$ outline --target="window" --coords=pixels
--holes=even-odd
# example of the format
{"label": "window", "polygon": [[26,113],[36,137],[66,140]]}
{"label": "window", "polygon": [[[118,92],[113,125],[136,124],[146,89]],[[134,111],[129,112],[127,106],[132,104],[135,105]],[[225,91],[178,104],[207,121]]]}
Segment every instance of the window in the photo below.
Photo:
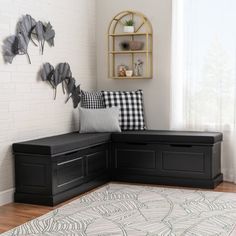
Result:
{"label": "window", "polygon": [[171,125],[172,129],[205,130],[222,131],[224,136],[222,156],[222,170],[225,180],[236,182],[236,108],[236,23],[236,0],[173,0],[172,60],[172,88]]}
{"label": "window", "polygon": [[[174,0],[174,4],[173,35],[174,39],[173,46],[173,66],[179,67],[173,70],[173,105],[179,114],[178,122],[189,128],[195,128],[199,126],[221,126],[230,127],[235,126],[235,93],[236,45],[236,1],[232,0]],[[174,94],[178,94],[178,100]]]}

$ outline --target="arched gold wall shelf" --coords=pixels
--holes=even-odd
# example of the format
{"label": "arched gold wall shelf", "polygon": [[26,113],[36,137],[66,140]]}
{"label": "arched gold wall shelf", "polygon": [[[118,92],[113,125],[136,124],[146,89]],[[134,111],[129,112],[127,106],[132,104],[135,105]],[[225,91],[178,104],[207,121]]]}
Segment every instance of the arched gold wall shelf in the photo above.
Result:
{"label": "arched gold wall shelf", "polygon": [[[123,11],[118,14],[114,16],[109,25],[108,30],[108,77],[115,79],[148,79],[152,78],[153,74],[153,57],[152,53],[153,49],[153,35],[152,26],[150,22],[146,16],[139,12],[128,10],[127,11]],[[142,42],[143,47],[139,50],[130,50],[132,49],[125,50],[121,48],[120,44],[123,42],[129,42],[131,41],[136,41]],[[128,69],[133,71],[133,76],[119,76],[118,69],[117,68],[122,65],[126,66]],[[134,32],[128,33],[124,32],[123,29],[125,25],[126,20],[133,20],[135,23],[134,28]],[[137,65],[137,60],[141,60],[143,63],[143,72],[139,74],[135,73],[135,62]]]}

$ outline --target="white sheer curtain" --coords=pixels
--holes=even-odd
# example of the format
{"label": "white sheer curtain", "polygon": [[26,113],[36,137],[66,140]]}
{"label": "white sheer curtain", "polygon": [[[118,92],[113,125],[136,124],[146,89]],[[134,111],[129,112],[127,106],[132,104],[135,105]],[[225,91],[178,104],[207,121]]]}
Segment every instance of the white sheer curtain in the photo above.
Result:
{"label": "white sheer curtain", "polygon": [[236,182],[236,72],[236,0],[173,0],[172,49],[172,69],[171,128],[174,129],[199,130],[205,131],[210,130],[223,132],[224,138],[222,152],[222,169],[225,180]]}

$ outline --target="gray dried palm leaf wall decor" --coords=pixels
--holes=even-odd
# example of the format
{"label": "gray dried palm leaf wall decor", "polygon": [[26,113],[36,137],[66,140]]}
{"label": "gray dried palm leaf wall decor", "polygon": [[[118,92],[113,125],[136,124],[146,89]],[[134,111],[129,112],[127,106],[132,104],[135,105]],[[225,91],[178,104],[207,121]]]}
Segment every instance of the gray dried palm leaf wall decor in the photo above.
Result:
{"label": "gray dried palm leaf wall decor", "polygon": [[[26,55],[30,64],[31,64],[31,61],[28,52],[28,47],[30,40],[36,46],[38,46],[41,53],[43,55],[45,40],[49,45],[50,46],[54,46],[55,31],[54,31],[50,22],[46,23],[42,23],[41,21],[37,21],[34,19],[29,15],[24,15],[18,22],[16,28],[16,34],[8,37],[3,41],[3,47],[2,45],[3,53],[3,57],[5,62],[8,63],[12,63],[13,60],[16,55]],[[34,42],[37,41],[38,43]]]}
{"label": "gray dried palm leaf wall decor", "polygon": [[71,97],[73,102],[73,107],[76,108],[80,102],[81,96],[80,85],[76,86],[76,84],[75,80],[72,76],[72,73],[70,67],[68,63],[59,63],[55,68],[49,63],[45,63],[40,70],[40,74],[43,81],[47,81],[52,87],[54,90],[54,99],[56,99],[57,87],[60,84],[62,84],[63,93],[65,93],[65,89],[66,91],[68,96],[66,100],[66,104]]}

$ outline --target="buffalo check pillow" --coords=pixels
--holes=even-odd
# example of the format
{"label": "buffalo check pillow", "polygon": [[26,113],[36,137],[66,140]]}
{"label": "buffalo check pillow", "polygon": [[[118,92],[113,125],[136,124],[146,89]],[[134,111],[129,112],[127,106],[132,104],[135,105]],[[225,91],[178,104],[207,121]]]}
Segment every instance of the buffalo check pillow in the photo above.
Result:
{"label": "buffalo check pillow", "polygon": [[105,105],[102,93],[100,92],[89,92],[82,90],[81,91],[81,106],[82,108],[93,109],[98,109],[105,108]]}
{"label": "buffalo check pillow", "polygon": [[144,130],[145,128],[144,116],[143,107],[143,92],[142,90],[139,90],[135,91],[102,91],[103,99],[104,97],[105,107],[109,107],[118,106],[120,109],[120,126],[122,130]]}

